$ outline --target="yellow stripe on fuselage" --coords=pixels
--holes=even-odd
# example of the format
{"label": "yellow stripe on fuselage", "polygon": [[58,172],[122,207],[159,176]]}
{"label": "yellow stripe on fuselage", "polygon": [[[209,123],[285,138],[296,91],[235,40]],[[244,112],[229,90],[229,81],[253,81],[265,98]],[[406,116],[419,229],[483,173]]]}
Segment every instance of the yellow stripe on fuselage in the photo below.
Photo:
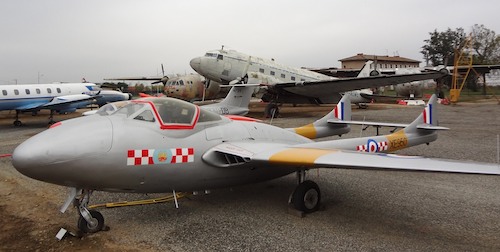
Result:
{"label": "yellow stripe on fuselage", "polygon": [[389,135],[387,135],[388,143],[388,151],[391,152],[397,150],[403,149],[407,147],[408,145],[408,139],[404,131],[405,130],[401,130]]}
{"label": "yellow stripe on fuselage", "polygon": [[296,133],[297,134],[305,137],[311,139],[315,139],[317,134],[316,130],[313,124],[312,123],[301,127],[299,127],[294,129]]}
{"label": "yellow stripe on fuselage", "polygon": [[269,158],[270,163],[292,164],[295,165],[305,165],[309,166],[313,165],[316,159],[323,155],[331,153],[336,151],[329,150],[313,149],[296,148],[292,148],[277,153],[273,155]]}

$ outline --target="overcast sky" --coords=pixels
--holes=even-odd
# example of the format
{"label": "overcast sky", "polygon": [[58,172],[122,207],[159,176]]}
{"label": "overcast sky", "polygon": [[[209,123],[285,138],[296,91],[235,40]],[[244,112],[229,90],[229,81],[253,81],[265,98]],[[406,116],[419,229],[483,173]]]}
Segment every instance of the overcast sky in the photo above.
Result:
{"label": "overcast sky", "polygon": [[453,29],[463,27],[467,33],[474,24],[480,24],[500,34],[500,2],[496,0],[470,1],[461,0],[437,1],[426,0],[412,1],[383,0],[371,1],[297,1],[287,0],[279,1],[249,0],[245,1],[225,0],[170,0],[88,0],[84,1],[52,0],[1,0],[0,5],[0,84],[32,83],[71,82],[79,82],[84,77],[91,82],[102,82],[103,78],[127,76],[154,76],[161,73],[160,63],[164,64],[166,73],[188,73],[193,72],[189,65],[190,59],[222,46],[249,54],[266,58],[273,58],[280,63],[298,67],[340,67],[340,59],[359,53],[383,55],[396,55],[422,61],[421,48],[432,30],[444,31],[449,27]]}

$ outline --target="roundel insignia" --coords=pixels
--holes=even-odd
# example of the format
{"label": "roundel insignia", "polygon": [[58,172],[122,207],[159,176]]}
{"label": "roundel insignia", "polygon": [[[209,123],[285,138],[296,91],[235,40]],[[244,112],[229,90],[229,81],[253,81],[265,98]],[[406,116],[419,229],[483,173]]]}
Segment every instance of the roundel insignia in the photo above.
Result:
{"label": "roundel insignia", "polygon": [[172,154],[170,150],[168,149],[159,149],[155,150],[153,158],[155,164],[157,164],[170,163],[172,158]]}
{"label": "roundel insignia", "polygon": [[367,151],[370,152],[378,152],[378,144],[375,140],[371,139],[368,139],[367,146]]}

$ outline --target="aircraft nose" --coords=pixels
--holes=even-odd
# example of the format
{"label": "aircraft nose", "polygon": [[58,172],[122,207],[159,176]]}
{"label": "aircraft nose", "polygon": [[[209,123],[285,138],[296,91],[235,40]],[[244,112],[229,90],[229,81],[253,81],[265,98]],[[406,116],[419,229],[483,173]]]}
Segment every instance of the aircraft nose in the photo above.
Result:
{"label": "aircraft nose", "polygon": [[194,58],[190,61],[190,65],[193,69],[194,70],[199,73],[201,66],[201,58],[199,57],[195,58]]}
{"label": "aircraft nose", "polygon": [[92,159],[109,151],[112,144],[112,125],[110,120],[103,116],[91,116],[78,118],[57,123],[53,127],[42,132],[26,140],[15,149],[12,156],[12,162],[14,167],[21,173],[29,177],[39,180],[59,184],[66,180],[71,176],[78,176],[80,167],[85,164],[90,165]]}

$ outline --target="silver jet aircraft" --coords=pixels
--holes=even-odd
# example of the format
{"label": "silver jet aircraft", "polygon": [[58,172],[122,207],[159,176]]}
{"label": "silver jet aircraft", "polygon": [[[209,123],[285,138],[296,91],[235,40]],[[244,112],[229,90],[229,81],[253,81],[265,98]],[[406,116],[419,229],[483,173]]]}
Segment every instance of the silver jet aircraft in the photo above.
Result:
{"label": "silver jet aircraft", "polygon": [[[324,124],[346,125],[336,119],[344,119],[349,102],[341,103],[328,115],[314,123],[298,129],[283,129],[247,118],[237,117],[232,119],[209,111],[187,102],[171,98],[150,98],[134,101],[110,115],[81,117],[61,122],[25,141],[14,150],[12,158],[13,166],[21,173],[34,179],[72,188],[69,197],[61,210],[65,211],[72,202],[76,204],[80,216],[77,227],[84,232],[98,232],[104,227],[104,219],[101,213],[87,208],[92,191],[151,193],[200,191],[266,181],[293,173],[297,173],[298,185],[290,197],[292,206],[306,213],[317,211],[320,205],[321,195],[318,185],[310,180],[306,180],[306,171],[315,168],[333,168],[435,171],[500,175],[500,167],[496,164],[442,160],[377,153],[384,152],[433,141],[437,137],[434,131],[442,128],[436,125],[437,120],[434,110],[435,95],[421,116],[407,127],[388,136],[374,137],[370,139],[349,139],[314,142],[311,138],[337,134],[338,130],[329,130]],[[93,131],[93,137],[81,137],[81,132]]]}

